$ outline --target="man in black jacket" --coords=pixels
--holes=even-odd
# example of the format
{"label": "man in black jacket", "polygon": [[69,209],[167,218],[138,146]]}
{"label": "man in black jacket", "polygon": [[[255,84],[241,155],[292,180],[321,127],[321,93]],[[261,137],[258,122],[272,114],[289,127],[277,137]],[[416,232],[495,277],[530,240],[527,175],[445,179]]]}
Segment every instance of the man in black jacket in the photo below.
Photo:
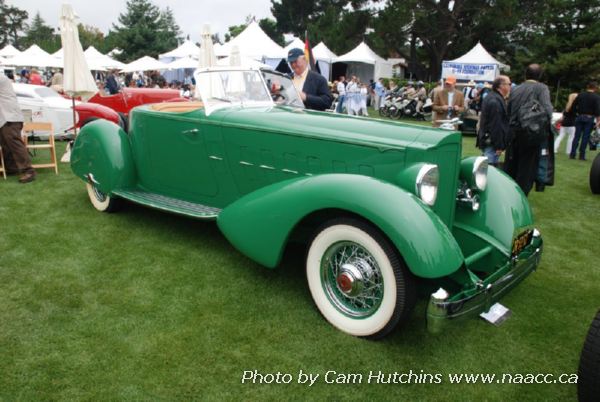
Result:
{"label": "man in black jacket", "polygon": [[298,91],[303,102],[306,108],[323,111],[329,108],[333,100],[333,97],[330,92],[327,81],[322,75],[312,71],[308,68],[308,63],[302,50],[298,48],[293,48],[288,53],[288,61],[293,71],[293,83]]}
{"label": "man in black jacket", "polygon": [[[588,143],[591,131],[600,126],[600,95],[597,94],[598,84],[594,81],[589,82],[585,91],[579,94],[573,103],[572,108],[576,115],[575,125],[576,129],[570,153],[570,159],[575,159],[578,146],[579,146],[579,160],[585,160],[585,153]],[[578,145],[581,138],[581,145]]]}
{"label": "man in black jacket", "polygon": [[481,148],[483,155],[488,158],[489,164],[496,166],[500,156],[504,151],[509,140],[510,133],[506,102],[511,89],[511,83],[510,78],[504,75],[500,75],[494,81],[492,85],[492,91],[487,95],[483,101],[476,147]]}
{"label": "man in black jacket", "polygon": [[[554,148],[548,147],[547,140],[540,143],[531,143],[525,132],[520,129],[519,111],[526,106],[527,102],[532,98],[537,101],[546,115],[545,119],[546,123],[542,130],[546,130],[548,139],[552,138],[550,125],[553,109],[550,99],[550,93],[548,87],[539,81],[543,71],[539,64],[532,64],[527,67],[525,74],[526,81],[512,90],[508,105],[509,124],[511,128],[512,141],[507,147],[504,168],[507,174],[515,180],[527,196],[538,177],[541,153]],[[543,190],[544,183],[537,180],[539,191]]]}

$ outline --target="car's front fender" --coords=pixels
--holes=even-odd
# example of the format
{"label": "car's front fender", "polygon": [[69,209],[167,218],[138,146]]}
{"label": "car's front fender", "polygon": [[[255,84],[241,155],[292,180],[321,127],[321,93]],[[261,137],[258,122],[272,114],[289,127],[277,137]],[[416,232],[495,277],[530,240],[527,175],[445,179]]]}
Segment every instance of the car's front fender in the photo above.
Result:
{"label": "car's front fender", "polygon": [[[533,215],[527,198],[518,185],[505,173],[493,167],[489,167],[486,190],[480,194],[480,208],[476,211],[464,208],[457,208],[454,225],[456,230],[455,234],[459,239],[463,238],[465,233],[469,233],[485,243],[492,245],[506,256],[510,256],[513,240],[518,234],[528,229],[533,229]],[[476,246],[474,242],[472,247],[479,248],[481,244]]]}
{"label": "car's front fender", "polygon": [[101,192],[109,194],[116,189],[129,188],[134,185],[136,176],[134,163],[127,134],[117,125],[105,120],[99,119],[85,125],[76,139],[71,153],[71,167],[75,175],[86,181],[92,180]]}
{"label": "car's front fender", "polygon": [[218,217],[218,225],[230,242],[243,253],[267,267],[275,267],[279,262],[289,235],[300,221],[311,213],[326,209],[340,209],[359,215],[372,223],[385,233],[397,248],[412,272],[419,277],[432,278],[445,276],[459,269],[464,259],[459,247],[449,230],[434,212],[413,195],[395,185],[367,176],[347,174],[326,174],[317,176],[297,178],[267,186],[243,197],[225,208]]}

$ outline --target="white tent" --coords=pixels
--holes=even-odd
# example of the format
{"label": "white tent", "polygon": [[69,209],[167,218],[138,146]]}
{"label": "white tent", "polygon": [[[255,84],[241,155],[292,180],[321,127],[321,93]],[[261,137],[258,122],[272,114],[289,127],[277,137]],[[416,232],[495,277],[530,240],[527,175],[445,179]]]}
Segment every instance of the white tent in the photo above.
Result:
{"label": "white tent", "polygon": [[[175,49],[163,54],[159,54],[159,61],[164,62],[166,58],[175,59],[187,57],[198,57],[200,49],[196,44],[189,40],[185,40],[182,44]],[[168,60],[169,62],[173,60]]]}
{"label": "white tent", "polygon": [[471,81],[493,81],[499,74],[501,69],[506,70],[510,67],[496,60],[479,42],[471,50],[464,55],[454,60],[442,62],[442,79],[452,75],[458,80]]}
{"label": "white tent", "polygon": [[84,53],[87,62],[91,70],[99,70],[122,69],[125,65],[125,64],[113,59],[110,57],[101,53],[95,47],[91,46],[86,49]]}
{"label": "white tent", "polygon": [[318,64],[320,70],[322,75],[330,80],[331,80],[331,65],[333,61],[337,56],[322,42],[321,42],[313,48],[313,55]]}
{"label": "white tent", "polygon": [[[177,66],[178,65],[188,65],[188,58],[198,59],[200,52],[200,47],[198,46],[190,40],[185,40],[180,46],[166,53],[159,55],[159,61],[169,65]],[[163,74],[164,78],[169,82],[176,80],[183,81],[186,75],[183,69],[188,68],[196,68],[198,64],[197,60],[192,67],[169,67],[172,71],[165,71]],[[172,64],[181,59],[185,59],[178,64]]]}
{"label": "white tent", "polygon": [[235,61],[235,56],[228,56],[228,57],[217,59],[217,66],[240,66],[246,68],[272,68],[265,64],[248,57],[242,56],[238,56],[241,58],[237,61]]}
{"label": "white tent", "polygon": [[303,41],[296,37],[294,37],[294,38],[284,49],[285,53],[287,54],[291,49],[295,48],[299,48],[303,50],[304,50],[305,44]]}
{"label": "white tent", "polygon": [[219,49],[215,49],[217,57],[225,57],[230,55],[232,46],[237,46],[240,50],[240,55],[260,61],[274,68],[279,64],[281,60],[286,58],[287,52],[280,46],[276,43],[262,30],[257,22],[253,21],[237,36],[225,44]]}
{"label": "white tent", "polygon": [[115,57],[121,54],[122,54],[123,50],[122,50],[118,48],[114,48],[106,54],[110,57]]}
{"label": "white tent", "polygon": [[16,56],[20,54],[21,52],[13,46],[9,44],[0,50],[0,57],[8,58]]}
{"label": "white tent", "polygon": [[174,60],[173,62],[167,64],[167,68],[170,70],[185,69],[196,69],[198,66],[198,60],[191,57],[185,57]]}
{"label": "white tent", "polygon": [[51,54],[51,56],[56,58],[62,60],[64,56],[64,52],[62,46],[60,49],[55,52]]}
{"label": "white tent", "polygon": [[365,42],[361,42],[358,46],[349,52],[333,60],[334,63],[342,62],[347,64],[346,76],[355,75],[360,78],[362,82],[368,83],[370,79],[376,80],[380,77],[389,78],[392,76],[392,64],[383,58],[377,55]]}
{"label": "white tent", "polygon": [[126,65],[121,71],[125,73],[128,72],[144,71],[155,70],[163,70],[168,68],[167,65],[149,56],[144,56]]}
{"label": "white tent", "polygon": [[20,54],[13,57],[9,59],[8,64],[15,66],[21,66],[28,67],[26,66],[39,67],[62,67],[62,61],[57,59],[37,46],[38,45],[33,45],[27,49]]}

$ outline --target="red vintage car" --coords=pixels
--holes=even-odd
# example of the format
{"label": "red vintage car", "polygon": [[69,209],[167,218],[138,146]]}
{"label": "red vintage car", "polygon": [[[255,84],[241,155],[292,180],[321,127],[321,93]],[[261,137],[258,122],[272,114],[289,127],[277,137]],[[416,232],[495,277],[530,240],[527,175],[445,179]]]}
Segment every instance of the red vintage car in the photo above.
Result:
{"label": "red vintage car", "polygon": [[98,93],[88,100],[88,102],[80,103],[74,107],[78,115],[77,127],[81,127],[90,121],[100,118],[108,120],[120,125],[126,129],[127,125],[127,118],[130,110],[135,107],[143,104],[167,102],[188,101],[188,99],[181,97],[178,90],[168,89],[140,88],[122,88],[119,94],[103,96]]}

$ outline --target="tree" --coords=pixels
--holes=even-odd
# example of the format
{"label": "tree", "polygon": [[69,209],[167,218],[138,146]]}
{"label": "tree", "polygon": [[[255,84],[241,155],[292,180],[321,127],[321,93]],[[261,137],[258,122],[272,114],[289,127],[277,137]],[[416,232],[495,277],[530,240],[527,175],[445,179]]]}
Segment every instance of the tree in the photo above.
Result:
{"label": "tree", "polygon": [[78,24],[78,30],[80,42],[84,50],[88,48],[89,46],[93,46],[100,51],[103,47],[104,43],[104,34],[96,27],[88,25]]}
{"label": "tree", "polygon": [[162,33],[161,38],[163,43],[162,44],[168,51],[178,46],[179,42],[182,40],[180,28],[176,22],[174,17],[173,12],[170,7],[167,7],[161,14],[160,24]]}
{"label": "tree", "polygon": [[116,46],[123,50],[119,58],[123,61],[128,62],[146,55],[156,57],[161,53],[168,51],[177,45],[179,37],[179,29],[169,8],[161,12],[159,8],[148,0],[128,0],[126,4],[126,11],[118,16],[118,24],[113,24],[112,29],[109,33],[111,45]]}
{"label": "tree", "polygon": [[365,32],[372,22],[372,18],[376,13],[374,7],[380,0],[369,1],[365,0],[335,0],[329,1],[321,0],[317,1],[299,0],[271,0],[271,11],[277,22],[277,27],[280,33],[290,33],[303,38],[307,30],[311,41],[319,42],[323,39],[334,52],[340,53],[348,51],[365,38]]}
{"label": "tree", "polygon": [[19,8],[5,4],[5,0],[0,0],[0,46],[4,47],[6,45],[12,42],[15,47],[20,47],[20,34],[27,29],[27,25],[28,15],[27,11],[19,9]]}
{"label": "tree", "polygon": [[274,41],[281,46],[285,46],[285,41],[283,33],[278,29],[277,23],[275,20],[268,18],[264,18],[259,21],[259,25],[264,32]]}
{"label": "tree", "polygon": [[38,12],[37,12],[27,30],[23,42],[26,48],[32,45],[37,45],[44,50],[50,53],[57,51],[61,46],[59,34],[54,31],[56,30],[45,23],[45,22]]}

